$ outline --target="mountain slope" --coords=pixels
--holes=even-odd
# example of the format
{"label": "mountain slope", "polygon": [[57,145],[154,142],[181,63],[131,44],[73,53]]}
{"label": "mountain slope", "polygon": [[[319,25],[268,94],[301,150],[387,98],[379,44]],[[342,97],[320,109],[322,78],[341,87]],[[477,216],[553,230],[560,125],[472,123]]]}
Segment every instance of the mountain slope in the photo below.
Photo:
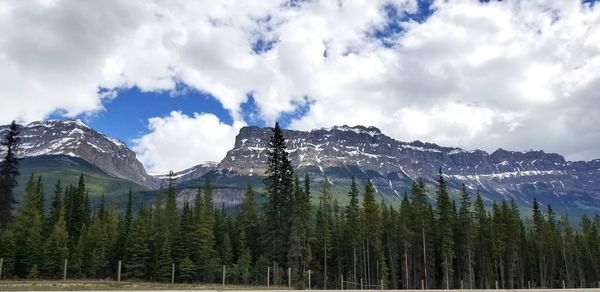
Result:
{"label": "mountain slope", "polygon": [[[522,152],[499,149],[491,153],[479,150],[467,151],[462,149],[415,141],[410,143],[398,141],[383,134],[378,128],[340,126],[331,128],[308,131],[285,130],[289,155],[299,174],[308,173],[316,184],[322,183],[325,177],[343,192],[353,174],[363,182],[369,177],[373,180],[381,198],[389,202],[398,202],[403,194],[409,189],[412,179],[423,179],[433,188],[439,167],[443,170],[450,185],[456,192],[464,182],[470,189],[480,191],[488,201],[495,200],[513,199],[522,207],[530,207],[534,196],[544,204],[552,204],[557,210],[576,213],[600,211],[600,160],[571,162],[559,155],[537,151]],[[234,147],[215,169],[220,171],[221,176],[228,177],[230,188],[235,177],[260,176],[264,173],[267,159],[266,150],[271,128],[243,127],[236,138]]]}
{"label": "mountain slope", "polygon": [[117,197],[126,194],[131,186],[134,192],[144,191],[148,189],[144,187],[127,180],[115,177],[108,174],[96,166],[80,158],[66,155],[42,155],[44,156],[28,157],[21,161],[20,170],[20,174],[16,191],[18,202],[22,196],[27,182],[31,174],[37,177],[41,175],[43,180],[44,192],[47,199],[47,203],[49,203],[54,193],[56,183],[59,178],[64,189],[68,185],[77,185],[80,175],[83,174],[85,178],[86,187],[91,198],[97,197],[104,194],[108,197]]}
{"label": "mountain slope", "polygon": [[[108,174],[117,178],[125,179],[149,188],[155,188],[159,185],[160,180],[148,175],[142,165],[137,159],[135,153],[122,142],[104,135],[90,128],[79,120],[51,120],[31,123],[25,126],[20,127],[21,132],[20,136],[22,141],[20,157],[34,157],[52,155],[65,155],[80,158],[96,166]],[[0,137],[7,131],[7,126],[0,126]],[[0,155],[5,155],[1,149]]]}

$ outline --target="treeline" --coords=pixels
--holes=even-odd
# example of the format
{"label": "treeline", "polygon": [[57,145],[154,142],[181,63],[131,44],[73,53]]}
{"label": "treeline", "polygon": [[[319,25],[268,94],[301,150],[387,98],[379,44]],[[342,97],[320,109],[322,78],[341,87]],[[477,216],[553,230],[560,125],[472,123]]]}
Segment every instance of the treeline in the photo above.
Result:
{"label": "treeline", "polygon": [[[227,283],[262,285],[287,285],[288,281],[298,288],[307,287],[310,278],[312,288],[362,288],[422,289],[467,288],[597,287],[600,276],[600,218],[583,216],[579,228],[574,228],[565,216],[557,216],[549,205],[542,209],[534,199],[531,219],[523,220],[515,202],[499,202],[486,209],[480,194],[470,194],[464,186],[458,201],[450,199],[441,170],[435,193],[429,193],[421,181],[413,181],[411,193],[405,195],[398,207],[391,206],[378,199],[377,191],[369,180],[361,190],[354,179],[348,191],[349,204],[341,207],[334,198],[328,181],[313,192],[308,175],[301,180],[294,173],[286,151],[285,140],[277,124],[269,144],[265,205],[259,205],[252,187],[248,187],[243,201],[235,214],[213,206],[211,185],[208,180],[193,198],[178,198],[172,179],[150,205],[134,205],[131,191],[125,211],[118,212],[114,202],[106,203],[103,197],[95,207],[90,204],[83,175],[77,185],[64,187],[57,181],[48,211],[44,209],[45,196],[40,177],[30,176],[24,198],[11,219],[2,224],[0,235],[0,256],[3,260],[2,278],[61,279],[66,259],[68,278],[117,279],[118,262],[122,261],[122,279],[170,282],[174,265],[176,282],[221,282],[224,266]],[[310,204],[313,197],[317,199],[318,205]]]}

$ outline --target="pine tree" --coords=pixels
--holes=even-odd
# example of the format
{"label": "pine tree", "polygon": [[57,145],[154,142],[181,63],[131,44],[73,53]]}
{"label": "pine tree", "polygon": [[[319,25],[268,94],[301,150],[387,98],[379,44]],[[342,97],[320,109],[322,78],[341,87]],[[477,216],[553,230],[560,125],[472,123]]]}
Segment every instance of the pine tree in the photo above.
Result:
{"label": "pine tree", "polygon": [[547,287],[548,279],[546,278],[547,274],[546,265],[546,256],[545,252],[546,248],[546,240],[545,236],[546,226],[546,221],[539,207],[539,204],[536,198],[534,196],[532,214],[534,226],[534,236],[536,244],[537,254],[537,264],[539,280],[542,287]]}
{"label": "pine tree", "polygon": [[[410,224],[414,229],[412,241],[412,245],[415,249],[414,264],[414,271],[415,275],[412,281],[415,288],[418,284],[419,288],[430,289],[432,277],[434,270],[434,250],[433,246],[435,241],[433,227],[433,211],[431,205],[428,201],[425,186],[422,181],[413,181],[411,189],[412,194]],[[421,280],[423,284],[425,287],[421,287]]]}
{"label": "pine tree", "polygon": [[40,275],[37,264],[34,264],[30,269],[28,273],[27,274],[26,278],[29,279],[39,279],[40,277]]}
{"label": "pine tree", "polygon": [[177,232],[178,226],[177,221],[178,215],[177,217],[176,193],[174,181],[174,173],[171,171],[168,178],[168,187],[166,193],[166,203],[164,213],[164,222],[166,225],[167,234],[166,235],[171,243],[173,244],[177,236]]}
{"label": "pine tree", "polygon": [[375,189],[370,179],[368,181],[364,189],[361,213],[362,236],[364,244],[364,253],[366,253],[364,262],[365,266],[365,274],[366,282],[370,285],[378,285],[377,272],[378,267],[377,262],[382,258],[381,237],[381,220],[379,206],[375,198]]}
{"label": "pine tree", "polygon": [[577,284],[574,280],[576,276],[577,272],[574,268],[577,264],[576,260],[575,235],[572,227],[569,221],[568,215],[565,214],[561,219],[560,223],[561,237],[561,252],[563,268],[563,275],[562,275],[566,282],[567,287],[576,287]]}
{"label": "pine tree", "polygon": [[151,264],[152,269],[151,278],[155,281],[158,277],[158,258],[159,258],[163,242],[167,239],[166,233],[166,225],[164,221],[164,190],[162,186],[161,186],[158,191],[153,205],[150,231],[150,236],[149,240],[151,243],[151,251],[152,255],[151,260]]}
{"label": "pine tree", "polygon": [[474,270],[478,272],[476,274],[476,286],[485,289],[492,287],[494,279],[492,278],[491,273],[491,240],[492,235],[491,232],[490,220],[484,205],[483,199],[478,191],[476,198],[474,211],[476,235],[475,250],[475,257]]}
{"label": "pine tree", "polygon": [[266,283],[267,278],[265,275],[269,265],[267,258],[263,255],[260,255],[258,259],[257,259],[255,263],[253,272],[255,283],[259,283],[259,285],[264,285],[264,283]]}
{"label": "pine tree", "polygon": [[457,272],[461,276],[457,279],[462,280],[466,283],[466,287],[473,288],[474,282],[473,257],[473,217],[471,209],[471,205],[470,196],[465,185],[463,183],[461,193],[460,208],[458,213],[458,217],[456,221],[455,235],[457,248],[457,258],[458,268]]}
{"label": "pine tree", "polygon": [[6,228],[12,219],[12,214],[13,206],[16,202],[14,196],[14,189],[17,184],[16,178],[19,176],[19,161],[18,154],[20,143],[20,132],[19,127],[14,120],[9,127],[8,131],[5,135],[1,145],[6,151],[5,157],[0,163],[0,229]]}
{"label": "pine tree", "polygon": [[452,229],[453,219],[452,207],[446,187],[446,182],[440,168],[438,178],[438,188],[437,193],[438,197],[437,202],[438,240],[440,247],[440,252],[441,266],[443,277],[442,287],[449,290],[453,285],[453,274],[454,246]]}
{"label": "pine tree", "polygon": [[105,196],[106,195],[102,194],[98,208],[98,215],[101,220],[104,220],[106,217],[106,211],[105,200]]}
{"label": "pine tree", "polygon": [[189,257],[193,254],[194,250],[194,240],[193,236],[194,226],[192,210],[190,208],[188,201],[186,201],[180,216],[178,238],[175,244],[174,257],[175,262],[178,263],[185,257]]}
{"label": "pine tree", "polygon": [[237,273],[241,282],[244,284],[248,284],[251,276],[250,270],[252,262],[250,251],[244,243],[246,235],[243,228],[240,232],[240,244],[241,242],[240,251],[240,255],[237,262]]}
{"label": "pine tree", "polygon": [[91,258],[91,254],[85,246],[85,226],[82,234],[73,249],[70,249],[71,253],[72,253],[70,257],[72,260],[68,263],[69,265],[68,270],[71,275],[75,277],[87,277],[88,271],[87,266],[95,266],[96,262],[96,258]]}
{"label": "pine tree", "polygon": [[127,278],[132,279],[145,279],[149,278],[148,271],[151,254],[147,239],[146,228],[144,225],[145,210],[141,207],[137,218],[132,222],[129,234],[128,233],[125,250],[126,257],[124,263]]}
{"label": "pine tree", "polygon": [[287,243],[289,236],[289,229],[288,218],[291,208],[291,198],[293,194],[293,172],[292,165],[288,157],[287,148],[283,132],[276,122],[269,142],[267,156],[268,156],[265,186],[267,193],[267,202],[265,208],[265,245],[268,258],[272,261],[279,264],[286,262],[287,247]]}
{"label": "pine tree", "polygon": [[163,242],[158,260],[157,267],[158,268],[157,275],[157,280],[161,282],[167,282],[171,281],[172,269],[173,260],[172,258],[170,246],[172,244],[168,241]]}
{"label": "pine tree", "polygon": [[298,177],[295,180],[292,212],[290,215],[290,230],[288,242],[287,266],[292,269],[292,281],[295,283],[303,280],[303,276],[308,263],[306,251],[310,249],[308,245],[309,238],[310,200],[309,195],[300,184]]}
{"label": "pine tree", "polygon": [[327,289],[328,279],[328,265],[330,264],[329,259],[331,257],[332,243],[332,211],[332,196],[329,183],[326,179],[321,189],[319,197],[319,206],[316,215],[316,223],[315,232],[316,242],[314,246],[317,250],[316,254],[318,255],[320,262],[320,268],[322,275],[322,281],[323,289]]}
{"label": "pine tree", "polygon": [[10,279],[13,277],[15,269],[16,247],[14,235],[12,229],[6,229],[4,230],[0,229],[0,258],[3,258],[2,278],[0,280],[5,279]]}
{"label": "pine tree", "polygon": [[43,241],[42,237],[43,227],[42,216],[43,210],[39,210],[41,197],[39,191],[36,187],[36,183],[33,174],[28,180],[24,199],[17,211],[14,221],[14,233],[16,246],[15,263],[15,271],[18,277],[25,277],[31,270],[35,264],[37,269],[43,262]]}
{"label": "pine tree", "polygon": [[81,174],[79,180],[78,185],[76,188],[69,186],[65,192],[65,211],[67,228],[70,239],[70,250],[73,250],[76,245],[81,235],[82,229],[86,220],[84,219],[85,215],[85,194],[86,192],[85,179],[83,174]]}
{"label": "pine tree", "polygon": [[[194,236],[195,240],[194,244],[198,253],[194,254],[197,258],[193,260],[198,271],[198,275],[205,281],[212,279],[212,273],[215,269],[217,256],[215,248],[214,225],[215,227],[215,215],[212,197],[212,188],[209,180],[206,180],[206,183],[202,198],[201,210],[197,210],[196,213],[201,214],[201,218],[197,223],[194,229]],[[199,191],[198,193],[199,197],[201,194]]]}
{"label": "pine tree", "polygon": [[64,220],[64,213],[62,196],[63,190],[62,185],[60,179],[56,181],[55,187],[54,196],[51,203],[50,209],[50,213],[47,219],[47,226],[50,228],[51,232],[58,221],[62,209],[63,215],[63,222]]}
{"label": "pine tree", "polygon": [[69,255],[68,242],[68,236],[64,216],[60,211],[59,216],[54,226],[46,245],[45,272],[49,277],[55,279],[60,278],[63,272],[63,266],[64,260],[68,259]]}
{"label": "pine tree", "polygon": [[[45,223],[46,219],[45,212],[45,197],[42,179],[42,175],[38,175],[35,185],[35,192],[37,195],[37,205],[38,203],[37,209],[39,210],[42,222]],[[42,234],[47,236],[47,233]]]}
{"label": "pine tree", "polygon": [[122,260],[129,257],[126,250],[127,243],[130,241],[128,236],[131,236],[131,229],[133,217],[133,205],[132,190],[130,186],[128,194],[128,198],[125,212],[119,221],[119,238],[117,250],[117,257]]}
{"label": "pine tree", "polygon": [[258,206],[255,193],[252,187],[248,185],[243,201],[240,205],[239,212],[237,216],[238,224],[240,231],[246,235],[244,244],[250,251],[251,256],[254,261],[259,258],[260,248],[259,219]]}
{"label": "pine tree", "polygon": [[403,289],[416,288],[417,286],[414,280],[410,275],[413,268],[413,258],[411,257],[412,253],[410,242],[414,235],[413,229],[416,226],[409,227],[408,223],[410,219],[412,208],[411,204],[408,198],[408,194],[405,194],[400,205],[400,210],[398,220],[399,237],[400,249],[402,253],[401,257],[402,275]]}
{"label": "pine tree", "polygon": [[196,269],[193,262],[191,261],[189,257],[185,257],[181,262],[180,264],[179,271],[179,280],[182,282],[187,283],[191,281],[195,278],[195,269]]}
{"label": "pine tree", "polygon": [[104,233],[102,237],[103,240],[101,252],[106,251],[106,259],[102,253],[99,253],[99,257],[102,261],[106,261],[107,265],[104,270],[100,271],[103,277],[114,275],[114,268],[121,259],[117,257],[116,251],[119,234],[119,218],[117,213],[115,200],[112,200],[104,212],[102,217],[102,212],[98,212],[97,216],[104,227]]}
{"label": "pine tree", "polygon": [[30,267],[28,278],[33,279],[37,279],[39,276],[39,268],[44,262],[44,242],[42,237],[43,227],[42,217],[38,211],[31,219],[29,227],[29,233],[26,239],[25,244],[25,250],[26,252],[23,261],[25,267]]}
{"label": "pine tree", "polygon": [[353,282],[358,283],[358,273],[357,269],[358,261],[358,247],[360,231],[359,220],[360,209],[359,208],[358,189],[356,181],[353,175],[351,182],[349,194],[350,200],[348,205],[346,209],[346,220],[348,229],[347,231],[352,257],[351,255],[352,261],[352,278]]}
{"label": "pine tree", "polygon": [[233,257],[232,252],[231,241],[230,237],[229,232],[225,231],[224,236],[222,247],[222,264],[226,266],[228,266],[232,263]]}
{"label": "pine tree", "polygon": [[89,193],[90,192],[86,191],[84,196],[83,213],[83,225],[87,226],[90,224],[91,220],[92,213],[90,200],[89,199]]}

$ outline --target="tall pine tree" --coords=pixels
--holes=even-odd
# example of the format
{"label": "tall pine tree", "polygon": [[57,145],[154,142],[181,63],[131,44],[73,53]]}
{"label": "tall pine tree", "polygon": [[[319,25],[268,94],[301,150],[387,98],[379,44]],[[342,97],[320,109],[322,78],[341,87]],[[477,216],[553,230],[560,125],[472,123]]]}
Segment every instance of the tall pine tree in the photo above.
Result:
{"label": "tall pine tree", "polygon": [[19,134],[20,134],[19,126],[13,121],[10,126],[8,131],[5,135],[1,145],[6,152],[4,159],[0,163],[0,229],[7,227],[10,222],[11,222],[13,206],[15,202],[14,193],[14,189],[17,184],[17,180],[16,179],[19,174],[19,161],[18,154],[20,142]]}
{"label": "tall pine tree", "polygon": [[265,235],[264,241],[267,254],[270,260],[278,264],[282,264],[286,263],[286,257],[288,248],[287,244],[289,236],[289,222],[288,218],[291,208],[291,199],[293,196],[293,172],[292,165],[288,157],[286,142],[282,131],[278,123],[276,123],[269,141],[267,155],[267,167],[265,183],[265,187],[267,191],[267,202],[265,208]]}
{"label": "tall pine tree", "polygon": [[437,219],[438,223],[437,228],[438,242],[440,246],[439,250],[441,263],[441,272],[443,276],[441,286],[446,289],[450,289],[453,285],[453,278],[454,270],[453,266],[454,256],[454,248],[453,235],[452,231],[454,218],[453,213],[452,204],[449,197],[446,186],[446,182],[440,169],[438,174],[437,207]]}

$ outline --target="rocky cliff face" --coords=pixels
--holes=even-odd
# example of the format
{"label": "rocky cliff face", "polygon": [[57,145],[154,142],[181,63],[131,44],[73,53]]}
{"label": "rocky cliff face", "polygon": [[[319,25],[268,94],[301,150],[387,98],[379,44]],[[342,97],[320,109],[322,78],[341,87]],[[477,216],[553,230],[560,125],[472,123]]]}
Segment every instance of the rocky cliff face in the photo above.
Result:
{"label": "rocky cliff face", "polygon": [[[361,182],[371,179],[382,198],[391,201],[398,201],[409,188],[413,180],[422,179],[434,187],[438,169],[442,168],[451,188],[458,190],[463,182],[472,190],[477,190],[488,200],[514,199],[520,206],[530,206],[534,195],[542,204],[552,204],[556,209],[600,212],[600,160],[571,162],[559,155],[537,151],[518,152],[499,149],[491,153],[479,150],[467,151],[462,149],[415,141],[410,143],[398,141],[383,134],[378,128],[358,126],[340,126],[331,128],[308,131],[285,130],[289,155],[299,175],[309,174],[316,187],[326,179],[345,193],[351,177],[355,176]],[[95,131],[79,121],[45,121],[32,123],[21,128],[22,146],[21,156],[68,155],[82,158],[113,176],[126,179],[150,188],[158,188],[167,176],[152,176],[148,175],[134,153],[123,143]],[[272,128],[243,127],[236,138],[234,146],[220,163],[203,164],[175,173],[176,182],[182,190],[199,187],[206,176],[224,189],[220,190],[221,203],[236,204],[248,184],[260,185],[266,168],[267,148]],[[0,126],[0,135],[4,134],[8,127]]]}
{"label": "rocky cliff face", "polygon": [[[578,208],[588,208],[597,209],[600,205],[600,160],[585,162],[568,162],[560,155],[536,151],[518,152],[499,149],[491,153],[479,150],[467,151],[459,148],[447,147],[416,141],[408,143],[395,140],[383,134],[376,128],[339,126],[331,128],[308,131],[285,131],[290,158],[297,169],[305,169],[318,179],[319,174],[326,175],[335,181],[342,181],[352,175],[370,177],[375,181],[378,191],[398,196],[404,193],[412,179],[422,179],[433,182],[440,167],[452,186],[457,187],[464,183],[473,190],[478,190],[492,199],[514,199],[521,205],[529,206],[534,196],[553,205],[560,204],[568,204]],[[246,127],[241,129],[234,146],[218,166],[243,175],[261,175],[265,172],[266,150],[271,128]]]}
{"label": "rocky cliff face", "polygon": [[[56,120],[49,121],[34,122],[20,128],[21,132],[21,142],[20,157],[27,157],[50,155],[66,155],[79,157],[96,166],[113,176],[129,180],[146,187],[153,188],[159,186],[160,180],[148,175],[143,166],[137,159],[135,153],[122,142],[104,135],[90,128],[80,120]],[[0,126],[0,135],[4,135],[7,130],[7,126]],[[0,155],[4,155],[2,150],[0,148]]]}

